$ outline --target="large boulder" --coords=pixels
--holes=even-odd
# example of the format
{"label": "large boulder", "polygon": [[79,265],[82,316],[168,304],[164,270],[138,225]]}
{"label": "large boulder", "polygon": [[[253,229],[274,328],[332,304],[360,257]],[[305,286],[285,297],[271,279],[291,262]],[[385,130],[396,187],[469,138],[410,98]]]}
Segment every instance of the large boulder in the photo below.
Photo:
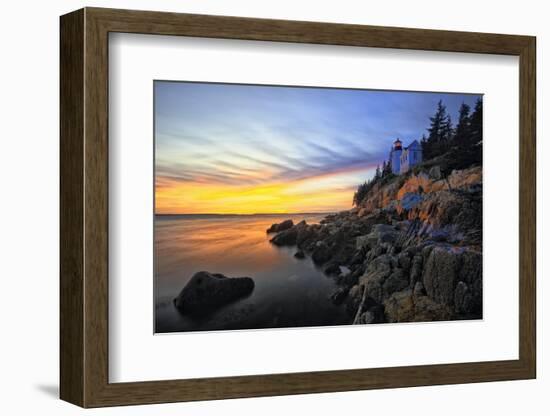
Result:
{"label": "large boulder", "polygon": [[266,230],[266,233],[274,233],[284,231],[289,229],[294,225],[293,220],[289,219],[282,222],[277,224],[277,223],[272,224],[271,227]]}
{"label": "large boulder", "polygon": [[296,245],[298,233],[295,227],[279,232],[269,241],[278,246],[291,246]]}
{"label": "large boulder", "polygon": [[446,305],[440,304],[427,297],[414,292],[410,289],[398,292],[391,295],[384,303],[385,318],[387,322],[393,323],[402,322],[419,322],[432,321],[451,320],[453,315],[451,308]]}
{"label": "large boulder", "polygon": [[194,274],[193,276],[175,299],[174,303],[177,309],[182,313],[193,315],[200,315],[207,314],[213,311],[217,308],[250,294],[254,288],[254,281],[249,277],[227,277],[221,274],[211,273],[205,271],[201,271]]}
{"label": "large boulder", "polygon": [[[366,291],[366,295],[370,297],[380,304],[387,295],[387,290],[384,290],[384,284],[392,271],[392,258],[388,255],[385,254],[380,256],[369,262],[365,274],[359,278],[359,284],[363,286]],[[390,290],[394,287],[393,282],[390,289]]]}
{"label": "large boulder", "polygon": [[390,275],[384,282],[382,286],[383,290],[384,299],[388,297],[395,292],[401,291],[409,286],[409,278],[406,274],[403,269],[395,269]]}
{"label": "large boulder", "polygon": [[356,237],[355,242],[355,248],[358,250],[364,249],[368,250],[373,248],[380,244],[387,243],[393,244],[397,239],[399,235],[399,232],[394,226],[386,224],[374,224],[369,234]]}
{"label": "large boulder", "polygon": [[431,251],[424,268],[423,279],[423,283],[428,295],[435,301],[439,303],[450,305],[454,305],[454,294],[457,282],[458,274],[461,263],[460,260],[460,251],[452,248],[444,247],[434,247]]}
{"label": "large boulder", "polygon": [[299,223],[288,228],[284,227],[283,226],[284,230],[279,230],[278,233],[269,241],[278,246],[292,246],[297,245],[299,240],[304,239],[304,235],[309,233],[310,228],[304,220]]}
{"label": "large boulder", "polygon": [[454,312],[461,315],[467,315],[473,317],[481,317],[482,301],[482,254],[472,249],[448,246],[435,246],[428,254],[423,272],[422,281],[428,296],[438,303],[445,304],[453,308]]}
{"label": "large boulder", "polygon": [[315,245],[315,247],[312,253],[311,257],[313,261],[316,265],[321,265],[329,261],[332,257],[332,253],[328,245],[323,241],[318,241]]}

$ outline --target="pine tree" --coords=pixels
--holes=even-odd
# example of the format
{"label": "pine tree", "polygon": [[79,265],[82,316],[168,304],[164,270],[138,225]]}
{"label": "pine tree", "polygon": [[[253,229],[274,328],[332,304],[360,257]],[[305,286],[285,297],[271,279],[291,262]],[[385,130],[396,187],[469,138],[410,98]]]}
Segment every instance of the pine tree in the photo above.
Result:
{"label": "pine tree", "polygon": [[459,118],[453,142],[454,146],[449,153],[447,170],[451,171],[454,169],[464,169],[476,165],[482,164],[482,101],[478,100],[473,111],[470,115],[470,107],[463,103],[460,108],[459,113]]}
{"label": "pine tree", "polygon": [[463,102],[459,110],[458,122],[456,127],[454,140],[459,147],[465,145],[468,140],[470,136],[471,125],[470,112],[470,106],[464,103]]}
{"label": "pine tree", "polygon": [[436,112],[430,119],[430,127],[427,129],[429,133],[427,139],[422,141],[424,159],[430,159],[443,153],[448,149],[448,143],[452,136],[452,122],[450,117],[447,113],[445,105],[439,100]]}
{"label": "pine tree", "polygon": [[383,163],[382,172],[382,177],[385,177],[391,174],[392,172],[391,164],[391,160],[387,160],[389,161]]}
{"label": "pine tree", "polygon": [[474,110],[470,118],[470,127],[471,131],[470,138],[470,145],[480,145],[482,141],[482,121],[483,117],[482,112],[482,100],[478,99],[475,105]]}

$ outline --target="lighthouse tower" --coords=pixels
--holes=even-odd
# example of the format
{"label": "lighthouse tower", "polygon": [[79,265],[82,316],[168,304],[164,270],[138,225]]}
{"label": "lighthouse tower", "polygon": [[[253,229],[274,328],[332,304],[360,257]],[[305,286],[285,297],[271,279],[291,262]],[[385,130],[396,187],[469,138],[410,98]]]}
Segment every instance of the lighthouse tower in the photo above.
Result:
{"label": "lighthouse tower", "polygon": [[398,137],[393,144],[393,147],[390,153],[390,157],[392,169],[392,173],[398,175],[400,174],[401,162],[402,146],[402,142],[401,142]]}

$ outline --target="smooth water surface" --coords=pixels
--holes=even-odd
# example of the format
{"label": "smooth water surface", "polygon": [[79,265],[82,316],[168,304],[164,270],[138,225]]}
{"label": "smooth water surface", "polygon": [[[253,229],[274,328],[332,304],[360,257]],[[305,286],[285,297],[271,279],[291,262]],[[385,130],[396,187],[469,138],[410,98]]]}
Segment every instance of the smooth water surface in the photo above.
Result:
{"label": "smooth water surface", "polygon": [[[288,215],[251,215],[241,216],[201,215],[157,216],[155,222],[155,294],[156,298],[155,317],[157,333],[186,331],[315,326],[349,324],[349,319],[343,307],[333,305],[329,298],[337,287],[332,279],[324,275],[309,259],[300,260],[293,258],[297,248],[278,248],[268,241],[274,234],[267,235],[266,230],[270,225],[291,217],[296,223],[304,219],[309,223],[319,222],[325,215],[308,214]],[[248,276],[255,280],[255,288],[251,295],[218,309],[207,317],[193,318],[182,314],[173,306],[173,300],[193,275],[201,269],[212,273],[221,273],[229,277]]]}

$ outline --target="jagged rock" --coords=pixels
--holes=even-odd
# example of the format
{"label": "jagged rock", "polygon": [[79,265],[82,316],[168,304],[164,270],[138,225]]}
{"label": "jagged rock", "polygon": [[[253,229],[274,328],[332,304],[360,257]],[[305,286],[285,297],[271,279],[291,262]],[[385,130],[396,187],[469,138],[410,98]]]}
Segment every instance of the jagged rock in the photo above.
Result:
{"label": "jagged rock", "polygon": [[291,246],[296,245],[299,237],[301,233],[307,232],[308,228],[309,228],[305,221],[301,221],[299,224],[294,225],[287,229],[279,232],[269,241],[278,246]]}
{"label": "jagged rock", "polygon": [[367,235],[360,236],[356,238],[356,249],[359,250],[367,249],[371,249],[379,245],[386,243],[393,244],[396,240],[400,232],[396,230],[394,226],[385,224],[375,224],[372,228],[371,232]]}
{"label": "jagged rock", "polygon": [[402,268],[407,274],[410,270],[411,266],[411,259],[408,252],[402,252],[397,255],[398,263],[399,267]]}
{"label": "jagged rock", "polygon": [[419,296],[426,295],[426,291],[422,282],[421,281],[417,281],[414,286],[413,293],[415,296]]}
{"label": "jagged rock", "polygon": [[179,311],[186,314],[197,315],[210,313],[217,308],[245,296],[249,295],[254,290],[254,281],[249,277],[227,277],[221,274],[211,273],[205,271],[201,271],[194,274],[193,276],[174,300],[174,304]]}
{"label": "jagged rock", "polygon": [[349,288],[340,288],[335,291],[331,296],[330,298],[334,305],[341,305],[344,301],[348,295],[349,291]]}
{"label": "jagged rock", "polygon": [[472,167],[472,168],[460,170],[453,170],[447,179],[448,183],[452,189],[458,189],[460,188],[465,189],[477,184],[481,183],[482,179],[482,171],[481,167]]}
{"label": "jagged rock", "polygon": [[419,281],[422,277],[423,257],[421,254],[418,254],[414,256],[412,260],[412,264],[410,270],[410,287],[414,287],[415,283]]}
{"label": "jagged rock", "polygon": [[441,247],[437,246],[432,250],[426,262],[423,274],[423,283],[430,298],[439,303],[450,305],[454,305],[454,292],[457,281],[457,275],[460,265],[460,252],[446,247]]}
{"label": "jagged rock", "polygon": [[298,232],[295,227],[279,232],[269,241],[278,246],[291,246],[296,245],[297,240]]}
{"label": "jagged rock", "polygon": [[321,265],[327,262],[331,259],[332,254],[331,251],[327,245],[327,244],[322,241],[319,241],[314,250],[312,253],[312,258],[313,262],[317,265]]}
{"label": "jagged rock", "polygon": [[367,311],[359,315],[359,316],[355,323],[356,324],[370,324],[374,323],[375,319],[375,317],[373,313],[369,311]]}
{"label": "jagged rock", "polygon": [[389,322],[414,322],[435,321],[448,320],[452,318],[452,311],[447,305],[443,305],[435,302],[427,296],[420,296],[414,295],[411,289],[393,293],[384,303],[385,319]]}
{"label": "jagged rock", "polygon": [[294,226],[293,220],[289,219],[282,222],[277,224],[277,223],[272,224],[270,228],[266,230],[266,233],[274,233],[284,231],[289,229]]}
{"label": "jagged rock", "polygon": [[428,193],[440,191],[447,188],[447,186],[444,180],[433,181],[426,172],[420,172],[414,176],[414,174],[407,178],[396,194],[396,199],[399,200],[403,199],[406,194],[413,193],[419,193],[420,190],[423,193]]}
{"label": "jagged rock", "polygon": [[359,250],[369,249],[373,247],[377,244],[378,239],[378,235],[369,234],[365,235],[356,237],[356,249]]}
{"label": "jagged rock", "polygon": [[403,290],[409,286],[409,280],[405,273],[403,269],[395,269],[390,275],[383,284],[383,290],[384,298],[388,297],[395,292]]}
{"label": "jagged rock", "polygon": [[334,275],[336,276],[340,274],[341,273],[340,266],[338,263],[331,263],[330,265],[325,268],[324,272],[328,275]]}
{"label": "jagged rock", "polygon": [[384,298],[384,292],[383,287],[384,283],[391,273],[392,269],[390,256],[386,254],[378,257],[368,264],[365,274],[359,278],[359,284],[363,285],[365,288],[367,296],[373,298],[377,303],[381,303]]}
{"label": "jagged rock", "polygon": [[455,290],[454,297],[455,311],[460,314],[466,314],[473,310],[473,298],[466,283],[460,281],[457,285]]}
{"label": "jagged rock", "polygon": [[402,214],[403,212],[410,211],[421,203],[425,199],[421,194],[415,193],[410,192],[405,194],[401,200],[396,204],[396,210],[398,214]]}

